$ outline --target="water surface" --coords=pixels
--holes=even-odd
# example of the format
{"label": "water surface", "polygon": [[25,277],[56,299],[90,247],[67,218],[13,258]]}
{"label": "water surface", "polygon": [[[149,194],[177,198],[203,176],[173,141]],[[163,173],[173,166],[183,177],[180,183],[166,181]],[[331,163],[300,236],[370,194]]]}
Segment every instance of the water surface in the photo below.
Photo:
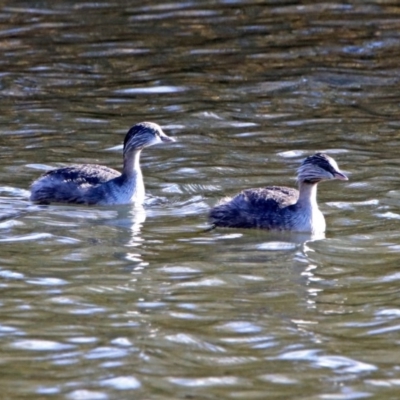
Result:
{"label": "water surface", "polygon": [[[0,283],[2,290],[0,305],[0,387],[4,398],[44,398],[78,400],[129,399],[241,399],[290,398],[321,399],[398,398],[400,377],[398,341],[399,321],[400,195],[398,150],[400,8],[380,1],[340,3],[231,1],[111,3],[106,1],[74,3],[64,2],[3,2],[0,9],[0,110]],[[350,181],[321,183],[318,198],[329,227],[324,237],[244,230],[207,230],[207,211],[220,198],[246,188],[274,184],[295,185],[295,170],[304,157],[316,151],[327,151],[350,177]],[[121,167],[121,144],[128,127],[144,119],[159,123],[178,142],[146,149],[141,159],[148,193],[163,201],[154,201],[141,211],[128,206],[109,207],[39,206],[29,203],[29,183],[47,169],[74,163],[101,163],[114,168]]]}

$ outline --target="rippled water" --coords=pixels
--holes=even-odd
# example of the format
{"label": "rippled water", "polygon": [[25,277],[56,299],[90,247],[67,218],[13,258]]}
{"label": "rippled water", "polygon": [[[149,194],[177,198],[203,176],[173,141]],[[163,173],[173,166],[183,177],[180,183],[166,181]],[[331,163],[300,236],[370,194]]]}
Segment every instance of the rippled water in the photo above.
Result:
{"label": "rippled water", "polygon": [[[379,1],[338,3],[239,1],[190,1],[181,3],[131,2],[3,2],[0,11],[0,152],[0,337],[0,387],[3,398],[47,398],[77,400],[130,399],[247,399],[284,398],[321,399],[398,398],[400,389],[399,339],[400,303],[399,285],[400,225],[399,143],[400,8],[394,3]],[[231,195],[243,188],[273,184],[295,185],[294,171],[305,156],[320,149],[329,152],[350,177],[350,181],[321,183],[318,198],[329,227],[324,237],[245,230],[207,230],[207,210],[222,196]],[[111,207],[37,206],[28,201],[30,182],[49,168],[80,162],[100,163],[119,169],[123,136],[131,125],[144,119],[159,123],[178,142],[145,150],[142,161],[147,190],[154,197],[143,211],[127,206]]]}

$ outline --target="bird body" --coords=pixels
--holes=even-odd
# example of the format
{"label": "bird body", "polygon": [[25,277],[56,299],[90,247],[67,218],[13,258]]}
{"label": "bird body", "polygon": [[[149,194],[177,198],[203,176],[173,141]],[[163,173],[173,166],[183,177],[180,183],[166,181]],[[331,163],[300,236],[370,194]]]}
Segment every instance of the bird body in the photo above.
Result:
{"label": "bird body", "polygon": [[67,203],[93,205],[110,205],[134,203],[142,204],[145,197],[145,190],[142,173],[140,166],[140,155],[143,148],[162,142],[174,142],[172,138],[168,137],[156,123],[144,122],[134,125],[128,132],[124,141],[124,163],[122,173],[102,165],[90,164],[75,165],[46,172],[31,185],[31,200],[40,204],[59,203]]}

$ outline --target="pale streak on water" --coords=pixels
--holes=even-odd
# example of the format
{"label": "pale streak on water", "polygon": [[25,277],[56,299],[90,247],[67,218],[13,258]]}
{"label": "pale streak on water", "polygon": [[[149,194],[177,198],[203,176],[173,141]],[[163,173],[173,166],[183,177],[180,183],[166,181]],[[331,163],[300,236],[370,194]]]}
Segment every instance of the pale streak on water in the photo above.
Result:
{"label": "pale streak on water", "polygon": [[[0,387],[3,398],[43,398],[76,400],[131,399],[241,399],[292,398],[325,399],[398,398],[400,377],[398,338],[400,327],[400,234],[399,145],[400,7],[380,1],[336,3],[251,2],[236,1],[109,3],[34,2],[3,3],[0,10],[0,94],[0,284],[2,291],[0,303]],[[328,151],[351,178],[348,182],[321,183],[318,199],[329,224],[325,238],[240,230],[207,230],[207,212],[217,199],[245,188],[270,184],[294,185],[295,168],[306,155],[318,150]],[[79,162],[102,163],[118,169],[121,164],[121,145],[124,134],[133,123],[146,119],[159,123],[178,142],[145,150],[142,161],[148,194],[152,195],[145,209],[134,209],[130,206],[91,208],[60,205],[39,206],[28,203],[30,182],[49,168]]]}

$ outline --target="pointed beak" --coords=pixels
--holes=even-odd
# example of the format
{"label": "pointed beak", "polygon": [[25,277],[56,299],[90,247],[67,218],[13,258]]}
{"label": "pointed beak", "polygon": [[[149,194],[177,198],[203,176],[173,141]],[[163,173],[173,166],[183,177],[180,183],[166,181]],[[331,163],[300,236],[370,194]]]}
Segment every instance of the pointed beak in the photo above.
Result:
{"label": "pointed beak", "polygon": [[167,143],[174,142],[177,140],[173,138],[166,135],[162,135],[161,137],[160,135],[160,140],[161,138],[162,142]]}
{"label": "pointed beak", "polygon": [[344,181],[348,180],[348,177],[343,173],[339,171],[337,171],[334,173],[334,177],[339,180],[344,180]]}

